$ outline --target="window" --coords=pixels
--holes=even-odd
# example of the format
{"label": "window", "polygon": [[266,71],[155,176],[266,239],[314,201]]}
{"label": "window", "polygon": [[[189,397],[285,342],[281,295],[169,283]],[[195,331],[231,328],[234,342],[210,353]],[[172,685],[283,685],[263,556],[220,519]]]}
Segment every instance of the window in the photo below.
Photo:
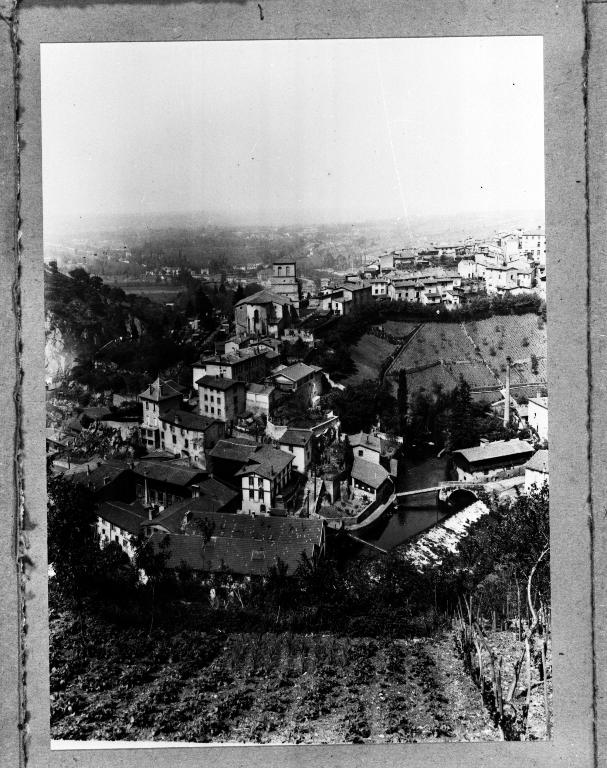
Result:
{"label": "window", "polygon": [[119,542],[119,536],[117,535],[114,536],[114,541],[117,542]]}
{"label": "window", "polygon": [[174,446],[176,443],[176,436],[174,433],[172,436],[172,442]]}
{"label": "window", "polygon": [[184,445],[186,449],[189,447],[189,440],[186,438],[184,442]]}
{"label": "window", "polygon": [[206,392],[204,395],[204,400],[207,401],[208,401],[208,395]]}
{"label": "window", "polygon": [[214,397],[212,394],[210,397],[210,401],[213,402],[214,402]]}
{"label": "window", "polygon": [[254,494],[255,494],[254,490],[250,489],[249,492],[249,499],[252,500],[254,499]]}
{"label": "window", "polygon": [[205,411],[205,413],[208,413],[209,412],[209,408],[206,404],[204,409]]}
{"label": "window", "polygon": [[210,410],[211,414],[215,415],[214,414],[214,407],[211,406]]}
{"label": "window", "polygon": [[358,454],[359,457],[361,457],[365,454],[364,453],[363,449],[359,449]]}

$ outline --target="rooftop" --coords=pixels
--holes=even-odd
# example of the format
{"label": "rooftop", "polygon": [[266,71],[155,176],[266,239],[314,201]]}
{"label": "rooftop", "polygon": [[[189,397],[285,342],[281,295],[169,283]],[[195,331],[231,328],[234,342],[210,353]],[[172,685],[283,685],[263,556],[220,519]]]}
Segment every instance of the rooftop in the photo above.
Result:
{"label": "rooftop", "polygon": [[223,459],[243,463],[247,462],[251,453],[257,448],[257,443],[245,440],[241,438],[220,439],[208,454],[213,459]]}
{"label": "rooftop", "polygon": [[348,436],[348,439],[352,448],[363,446],[371,450],[381,452],[381,439],[375,435],[362,432]]}
{"label": "rooftop", "polygon": [[177,465],[173,462],[165,461],[139,461],[134,467],[133,471],[137,476],[160,482],[164,482],[174,485],[187,486],[191,485],[196,481],[204,477],[206,473],[198,468]]}
{"label": "rooftop", "polygon": [[240,469],[235,475],[241,476],[252,474],[256,474],[268,479],[272,480],[289,465],[293,462],[294,457],[288,453],[267,445],[263,445],[250,453],[247,465]]}
{"label": "rooftop", "polygon": [[465,458],[470,464],[483,462],[489,460],[505,458],[512,456],[521,456],[525,454],[532,454],[534,450],[533,446],[525,440],[516,439],[495,441],[486,443],[476,447],[453,451],[454,456],[458,454]]}
{"label": "rooftop", "polygon": [[351,473],[351,477],[375,489],[379,488],[389,477],[388,473],[381,465],[370,462],[359,457],[355,457]]}
{"label": "rooftop", "polygon": [[236,306],[247,305],[245,304],[261,305],[273,303],[283,305],[292,303],[290,298],[284,295],[272,292],[264,289],[244,298],[237,302]]}
{"label": "rooftop", "polygon": [[[157,547],[166,539],[168,555],[167,568],[178,568],[184,563],[196,570],[211,572],[228,571],[235,574],[263,576],[279,559],[286,564],[290,575],[296,571],[304,552],[310,559],[314,554],[315,546],[321,543],[323,521],[281,518],[248,518],[254,520],[274,521],[278,520],[289,522],[291,529],[289,537],[282,540],[262,539],[246,536],[213,535],[209,540],[202,536],[188,535],[172,535],[167,538],[164,534],[156,533],[151,537],[152,544]],[[223,515],[226,517],[242,519],[248,517],[243,515]],[[300,531],[308,533],[310,540],[305,536],[299,536]]]}
{"label": "rooftop", "polygon": [[524,466],[525,469],[541,472],[545,474],[549,474],[549,451],[546,449],[542,449],[537,451]]}
{"label": "rooftop", "polygon": [[131,505],[118,501],[106,501],[99,504],[96,510],[97,516],[107,521],[113,525],[125,530],[129,533],[135,535],[139,533],[141,523],[147,519],[147,513],[143,506],[137,502]]}
{"label": "rooftop", "polygon": [[244,383],[238,380],[214,376],[206,375],[197,380],[197,385],[213,389],[225,391],[239,385],[244,385]]}
{"label": "rooftop", "polygon": [[214,424],[216,420],[192,412],[179,409],[172,409],[160,417],[160,421],[168,423],[192,431],[204,432]]}
{"label": "rooftop", "polygon": [[162,380],[159,377],[138,396],[142,399],[157,402],[176,397],[181,397],[185,387],[183,387],[172,380]]}
{"label": "rooftop", "polygon": [[314,365],[310,366],[305,363],[299,362],[283,368],[273,374],[274,378],[279,377],[283,377],[295,382],[296,382],[308,376],[313,373],[323,370],[319,367]]}
{"label": "rooftop", "polygon": [[280,444],[289,445],[305,446],[309,443],[312,437],[312,433],[310,430],[300,429],[294,429],[287,429],[278,441]]}

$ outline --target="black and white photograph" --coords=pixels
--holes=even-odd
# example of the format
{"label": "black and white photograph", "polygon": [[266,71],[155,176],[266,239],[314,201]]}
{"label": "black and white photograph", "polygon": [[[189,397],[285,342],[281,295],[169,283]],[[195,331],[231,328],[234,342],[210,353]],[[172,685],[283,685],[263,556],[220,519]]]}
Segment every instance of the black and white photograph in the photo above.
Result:
{"label": "black and white photograph", "polygon": [[49,622],[50,728],[55,748],[85,743],[306,744],[550,741],[553,737],[551,595],[546,281],[553,253],[545,213],[544,142],[544,49],[541,35],[464,37],[52,43],[40,45]]}

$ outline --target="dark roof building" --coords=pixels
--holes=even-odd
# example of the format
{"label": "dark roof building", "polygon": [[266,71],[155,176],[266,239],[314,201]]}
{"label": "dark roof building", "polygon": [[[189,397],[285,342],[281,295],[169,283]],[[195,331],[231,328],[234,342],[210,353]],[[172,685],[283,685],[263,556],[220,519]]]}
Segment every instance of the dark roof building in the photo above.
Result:
{"label": "dark roof building", "polygon": [[273,448],[267,445],[263,445],[256,450],[250,453],[247,464],[240,469],[236,474],[240,476],[255,474],[270,480],[274,480],[277,476],[293,462],[294,457],[286,452]]}
{"label": "dark roof building", "polygon": [[259,517],[236,514],[209,513],[204,515],[212,530],[211,538],[194,535],[172,535],[167,538],[164,533],[154,533],[151,538],[153,546],[158,547],[166,540],[168,555],[167,568],[177,569],[184,564],[195,570],[209,573],[226,571],[238,575],[265,576],[269,568],[280,560],[287,565],[289,574],[294,574],[303,553],[312,559],[320,553],[324,546],[324,523],[318,519]]}
{"label": "dark roof building", "polygon": [[160,421],[191,431],[205,432],[215,424],[217,420],[192,412],[179,409],[172,409],[160,417]]}
{"label": "dark roof building", "polygon": [[488,442],[476,447],[453,451],[452,458],[460,476],[471,475],[478,473],[486,474],[491,471],[510,468],[524,464],[535,452],[534,446],[524,440],[514,439]]}
{"label": "dark roof building", "polygon": [[149,519],[147,512],[143,506],[137,502],[130,504],[118,501],[106,501],[99,504],[96,510],[97,516],[111,524],[122,529],[135,536],[139,534],[141,524]]}

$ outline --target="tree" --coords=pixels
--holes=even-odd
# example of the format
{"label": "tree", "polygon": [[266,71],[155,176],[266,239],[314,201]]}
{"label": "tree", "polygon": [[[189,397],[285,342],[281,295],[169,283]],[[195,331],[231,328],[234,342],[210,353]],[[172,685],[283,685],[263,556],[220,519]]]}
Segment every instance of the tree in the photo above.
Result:
{"label": "tree", "polygon": [[459,381],[452,393],[450,413],[448,421],[449,446],[450,450],[472,447],[478,442],[478,436],[474,429],[473,410],[470,386],[460,373]]}
{"label": "tree", "polygon": [[47,541],[49,562],[55,573],[51,583],[58,594],[75,605],[80,613],[83,599],[91,584],[91,578],[95,570],[99,549],[94,530],[96,520],[94,499],[90,491],[85,487],[60,476],[49,476],[47,484]]}

